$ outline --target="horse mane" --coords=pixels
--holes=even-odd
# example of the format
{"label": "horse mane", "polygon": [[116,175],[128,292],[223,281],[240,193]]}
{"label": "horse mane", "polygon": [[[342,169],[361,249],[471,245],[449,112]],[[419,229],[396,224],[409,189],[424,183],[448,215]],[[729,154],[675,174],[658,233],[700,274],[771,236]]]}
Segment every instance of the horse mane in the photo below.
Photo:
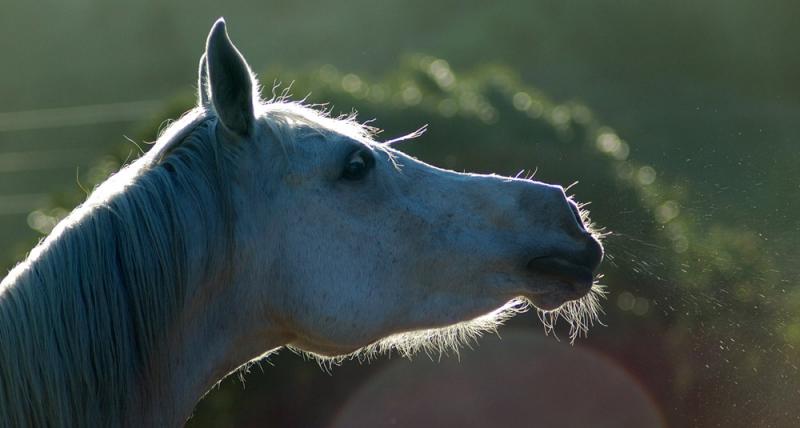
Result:
{"label": "horse mane", "polygon": [[[32,250],[27,259],[12,269],[0,285],[0,416],[3,426],[121,426],[126,410],[125,401],[141,393],[139,380],[149,377],[151,360],[156,356],[185,296],[187,283],[187,250],[184,238],[187,225],[200,223],[212,228],[221,222],[210,215],[212,203],[226,197],[227,191],[220,167],[226,161],[214,143],[213,125],[217,121],[201,109],[195,109],[167,129],[150,152],[118,172],[97,188],[88,199],[57,225],[51,234]],[[194,210],[176,206],[177,194],[194,206]],[[217,245],[209,239],[208,246]]]}

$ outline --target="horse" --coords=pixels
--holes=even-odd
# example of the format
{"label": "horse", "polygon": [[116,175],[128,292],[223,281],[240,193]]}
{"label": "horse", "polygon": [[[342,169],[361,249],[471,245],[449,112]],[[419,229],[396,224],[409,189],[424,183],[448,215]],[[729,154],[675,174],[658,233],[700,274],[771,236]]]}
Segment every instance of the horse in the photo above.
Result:
{"label": "horse", "polygon": [[389,141],[379,142],[372,127],[281,96],[263,102],[255,74],[229,37],[223,18],[212,25],[199,66],[198,105],[165,129],[150,150],[103,182],[0,282],[0,426],[181,426],[190,416],[197,401],[222,378],[284,346],[326,361],[393,351],[406,355],[454,347],[533,305],[548,324],[561,316],[571,324],[574,335],[596,320],[601,290],[595,279],[604,253],[597,231],[562,187],[528,179],[454,172],[434,167],[401,152]]}

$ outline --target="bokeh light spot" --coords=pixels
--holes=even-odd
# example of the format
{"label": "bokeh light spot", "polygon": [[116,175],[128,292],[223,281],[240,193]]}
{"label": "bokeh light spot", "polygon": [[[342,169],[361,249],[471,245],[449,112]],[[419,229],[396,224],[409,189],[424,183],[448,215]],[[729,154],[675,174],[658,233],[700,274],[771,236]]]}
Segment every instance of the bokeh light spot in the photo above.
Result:
{"label": "bokeh light spot", "polygon": [[419,104],[422,100],[422,93],[416,85],[412,84],[406,84],[401,93],[401,98],[404,103],[409,106],[413,106]]}
{"label": "bokeh light spot", "polygon": [[568,107],[564,106],[559,106],[553,109],[551,118],[554,123],[558,126],[562,126],[567,125],[571,118],[571,114]]}
{"label": "bokeh light spot", "polygon": [[455,82],[455,77],[450,68],[449,64],[445,61],[441,59],[437,59],[432,62],[429,68],[431,74],[439,85],[443,88],[447,89],[452,87]]}
{"label": "bokeh light spot", "polygon": [[532,99],[530,95],[524,92],[517,92],[512,98],[512,102],[514,106],[517,110],[524,111],[528,110],[532,104]]}
{"label": "bokeh light spot", "polygon": [[620,309],[627,311],[633,309],[636,301],[636,297],[631,293],[627,291],[622,291],[619,295],[617,299],[617,304]]}
{"label": "bokeh light spot", "polygon": [[357,75],[350,73],[343,76],[342,81],[342,87],[346,92],[354,93],[362,89],[363,83],[361,79]]}
{"label": "bokeh light spot", "polygon": [[645,298],[641,297],[637,297],[634,302],[632,309],[631,309],[633,313],[639,316],[645,316],[649,310],[649,300]]}
{"label": "bokeh light spot", "polygon": [[644,166],[638,169],[637,175],[637,179],[640,184],[645,185],[650,185],[654,183],[656,179],[656,173],[655,169],[650,166]]}
{"label": "bokeh light spot", "polygon": [[657,207],[654,214],[656,220],[660,223],[665,224],[669,222],[679,216],[680,210],[679,206],[676,202],[672,200],[668,200],[662,204]]}

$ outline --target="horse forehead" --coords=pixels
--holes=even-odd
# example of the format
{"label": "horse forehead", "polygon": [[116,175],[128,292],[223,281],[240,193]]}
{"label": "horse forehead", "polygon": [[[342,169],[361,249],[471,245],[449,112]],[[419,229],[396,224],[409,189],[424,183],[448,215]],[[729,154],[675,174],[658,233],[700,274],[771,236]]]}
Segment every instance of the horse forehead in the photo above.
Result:
{"label": "horse forehead", "polygon": [[367,140],[374,130],[355,121],[354,117],[338,118],[331,117],[325,112],[301,104],[289,102],[272,102],[259,105],[257,109],[258,121],[267,125],[274,130],[282,127],[282,133],[289,134],[296,139],[316,135],[321,135],[329,139],[333,139],[337,136],[344,139]]}
{"label": "horse forehead", "polygon": [[320,124],[290,121],[279,126],[273,126],[269,119],[264,120],[269,130],[264,131],[269,139],[275,139],[282,144],[284,149],[290,149],[301,150],[305,152],[325,152],[343,144],[351,144],[356,142],[369,145],[374,143],[363,137],[341,132],[343,130],[332,129]]}

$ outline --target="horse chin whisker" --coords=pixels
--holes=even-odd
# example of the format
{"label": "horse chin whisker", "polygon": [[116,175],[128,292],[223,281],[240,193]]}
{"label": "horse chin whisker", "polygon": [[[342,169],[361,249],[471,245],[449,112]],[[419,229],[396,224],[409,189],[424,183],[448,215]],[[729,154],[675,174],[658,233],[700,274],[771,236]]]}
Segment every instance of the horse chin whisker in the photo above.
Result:
{"label": "horse chin whisker", "polygon": [[292,347],[290,349],[306,358],[315,359],[322,369],[327,372],[334,366],[338,365],[347,360],[357,360],[361,362],[370,362],[375,358],[381,355],[390,356],[395,353],[400,356],[409,359],[422,352],[431,359],[440,360],[443,356],[454,355],[460,358],[460,348],[465,347],[472,348],[479,338],[488,333],[497,334],[497,329],[509,319],[518,314],[523,313],[530,309],[530,305],[525,299],[512,299],[501,307],[489,313],[473,319],[445,327],[410,331],[391,335],[348,354],[337,356],[326,356]]}
{"label": "horse chin whisker", "polygon": [[537,308],[537,314],[543,325],[546,335],[552,334],[558,339],[555,328],[559,320],[564,320],[569,326],[569,334],[570,342],[572,345],[579,336],[588,337],[588,330],[596,324],[604,325],[600,320],[600,315],[605,314],[599,301],[607,295],[606,286],[596,283],[592,287],[587,295],[577,300],[569,301],[557,308],[552,310],[544,310]]}
{"label": "horse chin whisker", "polygon": [[[514,298],[501,307],[485,315],[446,327],[417,330],[393,334],[350,353],[332,356],[324,355],[289,346],[290,350],[304,358],[316,361],[320,368],[327,373],[345,361],[352,360],[369,363],[378,356],[395,354],[410,359],[421,352],[433,360],[441,360],[443,356],[454,355],[460,358],[460,350],[464,347],[472,348],[485,333],[498,334],[498,328],[515,315],[526,312],[535,305],[523,298]],[[558,339],[555,328],[559,320],[564,320],[569,326],[570,343],[574,343],[579,336],[587,337],[589,329],[596,324],[603,325],[599,317],[604,314],[600,302],[607,294],[605,286],[595,283],[587,295],[577,300],[567,302],[553,310],[544,310],[536,308],[537,314],[543,325],[547,335],[551,334]]]}

